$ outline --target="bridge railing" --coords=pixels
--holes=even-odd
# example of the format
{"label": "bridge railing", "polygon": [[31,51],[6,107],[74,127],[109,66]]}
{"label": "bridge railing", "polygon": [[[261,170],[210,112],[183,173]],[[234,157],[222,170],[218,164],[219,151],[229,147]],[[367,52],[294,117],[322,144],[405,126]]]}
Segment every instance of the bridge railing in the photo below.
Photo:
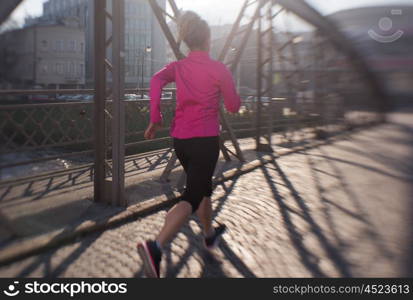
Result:
{"label": "bridge railing", "polygon": [[[93,135],[93,100],[85,97],[91,94],[94,90],[57,90],[17,91],[1,91],[0,95],[24,96],[31,95],[51,95],[54,100],[50,100],[46,103],[10,104],[0,104],[0,151],[2,175],[1,181],[18,179],[19,175],[15,177],[4,176],[11,168],[39,164],[46,164],[51,161],[64,160],[75,162],[75,169],[83,165],[91,166],[94,152]],[[310,131],[322,126],[348,123],[349,119],[346,114],[350,109],[345,110],[344,103],[329,101],[323,116],[315,98],[303,98],[294,105],[297,100],[297,95],[284,96],[278,98],[262,99],[263,108],[259,126],[262,131],[273,133],[277,132],[282,133],[285,138],[292,139],[295,132],[305,130]],[[174,116],[175,104],[175,89],[166,89],[165,92],[171,97],[163,99],[161,105],[165,127],[160,130],[156,139],[148,141],[143,139],[143,134],[149,121],[149,99],[124,100],[126,122],[125,143],[126,155],[130,155],[170,147],[169,125]],[[226,114],[230,124],[236,137],[241,138],[253,137],[257,129],[256,118],[258,100],[254,95],[242,95],[242,105],[238,114]],[[55,95],[82,94],[86,100],[73,102],[60,102]],[[139,97],[143,92],[147,93],[147,90],[127,90],[127,98]],[[23,175],[39,176],[42,172],[23,172]],[[71,167],[66,164],[61,164],[62,170],[70,171]],[[110,157],[110,136],[107,136],[108,150],[108,156]],[[225,130],[221,133],[224,139],[229,139],[228,134]],[[108,100],[107,113],[111,113],[110,99]],[[111,124],[107,121],[108,133]]]}

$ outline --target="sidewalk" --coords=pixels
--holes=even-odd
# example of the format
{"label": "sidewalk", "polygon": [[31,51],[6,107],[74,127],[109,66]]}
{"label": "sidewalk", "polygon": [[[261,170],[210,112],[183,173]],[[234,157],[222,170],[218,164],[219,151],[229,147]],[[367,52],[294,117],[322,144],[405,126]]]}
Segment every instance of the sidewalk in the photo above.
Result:
{"label": "sidewalk", "polygon": [[[177,188],[182,171],[180,166],[174,169],[170,176],[170,182],[161,182],[159,179],[172,152],[169,148],[127,158],[125,169],[125,183],[129,206],[125,208],[114,207],[93,202],[93,186],[90,169],[82,168],[75,172],[58,174],[51,177],[40,178],[34,181],[24,182],[19,182],[12,186],[0,186],[0,194],[2,198],[0,204],[1,218],[6,226],[2,226],[0,232],[0,264],[18,259],[37,252],[71,241],[84,234],[116,225],[171,205],[180,197],[182,190]],[[226,162],[221,155],[215,173],[215,180],[216,184],[252,170],[267,162],[256,160],[262,155],[254,150],[255,146],[254,138],[247,138],[239,140],[246,162],[242,163],[232,156],[232,161]],[[276,155],[284,155],[308,147],[313,147],[324,142],[311,139],[312,133],[308,133],[305,141],[285,142],[281,135],[275,134],[273,138],[273,147]],[[233,150],[229,142],[228,147]]]}
{"label": "sidewalk", "polygon": [[[273,156],[255,154],[256,159],[242,167],[251,163],[251,171],[228,179],[217,186],[212,197],[214,221],[227,224],[228,228],[218,249],[212,254],[206,253],[202,246],[201,227],[196,217],[191,218],[178,234],[172,243],[166,247],[161,270],[162,277],[352,277],[391,277],[412,276],[413,232],[412,204],[413,186],[413,127],[411,115],[403,114],[388,123],[342,135],[313,147],[304,147],[288,155]],[[143,277],[142,263],[136,252],[136,242],[143,239],[153,238],[162,225],[167,209],[160,207],[142,216],[140,209],[130,213],[130,219],[118,220],[117,225],[110,223],[125,212],[118,214],[102,223],[102,229],[86,235],[80,235],[66,243],[23,259],[0,266],[0,277],[89,277],[112,278]],[[284,149],[276,146],[277,151]]]}

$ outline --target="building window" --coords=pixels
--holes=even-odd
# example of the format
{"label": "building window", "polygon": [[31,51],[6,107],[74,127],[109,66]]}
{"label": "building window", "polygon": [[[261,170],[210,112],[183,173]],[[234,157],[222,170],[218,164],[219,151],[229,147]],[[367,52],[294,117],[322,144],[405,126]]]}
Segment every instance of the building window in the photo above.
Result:
{"label": "building window", "polygon": [[48,66],[45,64],[44,63],[41,67],[41,74],[47,74],[48,70]]}
{"label": "building window", "polygon": [[61,40],[57,40],[55,43],[55,50],[59,52],[63,51],[63,41]]}
{"label": "building window", "polygon": [[68,47],[68,51],[73,52],[75,52],[76,48],[76,42],[72,40],[73,41],[69,41]]}
{"label": "building window", "polygon": [[84,42],[80,43],[80,51],[83,55],[84,51],[84,43],[82,43]]}
{"label": "building window", "polygon": [[85,76],[84,75],[84,64],[80,64],[80,72],[79,72],[81,77]]}
{"label": "building window", "polygon": [[41,43],[41,47],[43,50],[47,50],[48,46],[48,41],[46,40],[42,40]]}
{"label": "building window", "polygon": [[62,75],[63,73],[63,65],[60,63],[56,63],[56,72],[58,75]]}
{"label": "building window", "polygon": [[68,70],[68,72],[70,75],[74,75],[75,71],[75,69],[74,71],[75,66],[73,62],[69,62],[71,63],[68,63],[69,66]]}

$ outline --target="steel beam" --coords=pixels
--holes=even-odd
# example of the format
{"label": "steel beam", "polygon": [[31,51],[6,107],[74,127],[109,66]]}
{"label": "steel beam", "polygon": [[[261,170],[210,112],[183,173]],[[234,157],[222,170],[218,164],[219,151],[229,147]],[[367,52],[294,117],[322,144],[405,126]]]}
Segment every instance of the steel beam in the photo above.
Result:
{"label": "steel beam", "polygon": [[239,30],[241,21],[243,19],[245,12],[249,5],[252,1],[250,0],[245,0],[245,1],[241,9],[240,13],[239,13],[235,22],[225,43],[220,55],[219,58],[220,61],[224,61],[227,54]]}
{"label": "steel beam", "polygon": [[293,1],[289,0],[277,0],[278,4],[282,6],[293,13],[314,26],[324,35],[343,53],[351,60],[353,65],[366,81],[370,89],[371,93],[375,96],[379,110],[384,113],[389,110],[390,104],[388,96],[383,87],[380,83],[376,75],[371,71],[366,62],[357,50],[353,46],[351,41],[342,33],[334,22],[323,16],[306,2],[303,0],[297,0]]}
{"label": "steel beam", "polygon": [[262,29],[262,13],[261,9],[263,5],[265,0],[260,0],[260,7],[258,13],[258,17],[257,21],[258,25],[257,32],[257,59],[256,70],[257,74],[256,79],[257,80],[256,85],[256,92],[257,90],[256,99],[257,97],[256,106],[256,114],[255,127],[256,131],[255,135],[256,145],[256,150],[259,151],[261,150],[261,141],[260,143],[261,135],[261,130],[262,106],[261,100],[262,94],[262,58],[263,52]]}
{"label": "steel beam", "polygon": [[[95,154],[94,201],[120,206],[127,206],[124,190],[125,134],[125,121],[124,94],[125,90],[124,83],[124,0],[112,0],[106,1],[94,0],[95,12],[95,87],[94,120]],[[112,110],[111,114],[107,100],[109,94],[112,98]],[[111,73],[110,82],[108,82],[107,70]],[[108,151],[111,150],[111,159],[107,158]],[[108,38],[107,33],[111,27],[111,33]],[[106,56],[111,52],[111,58]],[[107,89],[110,84],[111,88]],[[107,177],[110,173],[111,177]]]}
{"label": "steel beam", "polygon": [[124,0],[114,0],[112,4],[112,63],[113,67],[112,76],[113,106],[112,123],[112,200],[112,205],[126,206],[127,202],[125,196],[124,184],[125,161],[125,109],[124,96],[125,92],[124,73],[125,48],[124,50],[125,22],[124,13],[125,11]]}
{"label": "steel beam", "polygon": [[[255,122],[256,128],[255,136],[256,146],[256,151],[265,152],[272,152],[273,150],[271,146],[272,126],[272,106],[270,102],[264,116],[262,101],[262,97],[265,96],[272,99],[273,73],[273,36],[274,27],[273,23],[274,19],[279,13],[273,14],[274,1],[260,0],[260,8],[257,20],[258,24],[257,33],[257,55],[256,76],[257,84],[256,91],[257,89],[256,118]],[[262,125],[265,120],[267,121],[267,131],[264,135],[261,129]],[[267,138],[267,144],[261,143],[261,137]]]}
{"label": "steel beam", "polygon": [[[186,56],[181,52],[180,47],[180,43],[176,40],[167,23],[165,18],[166,12],[160,7],[156,1],[157,0],[148,0],[154,14],[157,19],[164,34],[170,46],[174,53],[175,57],[179,60],[184,58]],[[171,5],[174,9],[175,12],[178,12],[177,6],[173,0],[170,0]],[[175,21],[176,21],[178,17],[178,15],[174,15]]]}
{"label": "steel beam", "polygon": [[94,202],[104,202],[105,190],[105,180],[106,176],[105,169],[105,158],[106,154],[105,135],[105,112],[106,90],[106,69],[105,64],[106,52],[106,48],[105,44],[106,40],[106,18],[105,14],[106,10],[106,1],[94,0],[94,31],[94,38],[95,36],[94,45],[95,52],[94,57],[94,64],[95,68],[94,75],[95,86],[94,107],[94,142],[95,152],[94,175]]}
{"label": "steel beam", "polygon": [[0,16],[0,25],[2,25],[8,18],[16,8],[22,1],[23,0],[3,0],[1,1]]}
{"label": "steel beam", "polygon": [[[226,64],[233,73],[238,65],[244,51],[251,35],[254,25],[258,19],[258,15],[262,6],[265,2],[258,0],[246,0],[237,18],[237,22],[233,26],[233,27],[221,52],[220,56],[220,60]],[[226,61],[226,57],[229,51],[230,47],[234,40],[236,36],[243,33],[240,43],[236,52],[234,60],[229,62]],[[240,26],[242,20],[246,18],[245,14],[246,8],[256,3],[257,4],[255,11],[252,17],[246,25]]]}

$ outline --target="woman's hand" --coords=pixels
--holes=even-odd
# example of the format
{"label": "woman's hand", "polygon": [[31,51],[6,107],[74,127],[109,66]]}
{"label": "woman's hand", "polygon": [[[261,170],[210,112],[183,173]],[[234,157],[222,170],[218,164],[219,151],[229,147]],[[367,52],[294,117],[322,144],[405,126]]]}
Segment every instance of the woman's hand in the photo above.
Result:
{"label": "woman's hand", "polygon": [[156,131],[162,127],[162,124],[160,123],[150,123],[144,134],[145,139],[150,140],[150,139],[154,139],[156,132]]}

